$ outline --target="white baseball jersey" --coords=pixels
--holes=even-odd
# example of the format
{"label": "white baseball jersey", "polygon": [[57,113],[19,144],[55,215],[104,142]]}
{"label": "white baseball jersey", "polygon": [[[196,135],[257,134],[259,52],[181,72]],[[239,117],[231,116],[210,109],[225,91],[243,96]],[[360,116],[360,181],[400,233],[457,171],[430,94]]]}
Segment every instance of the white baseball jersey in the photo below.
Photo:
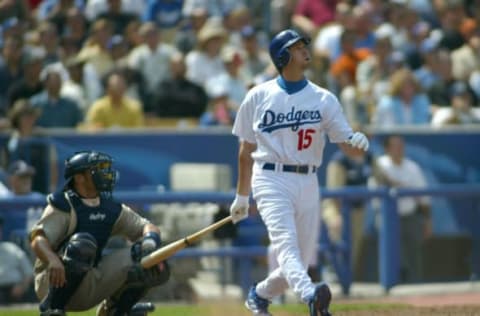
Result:
{"label": "white baseball jersey", "polygon": [[326,134],[332,142],[344,142],[353,133],[344,115],[337,98],[330,92],[306,80],[294,83],[285,83],[281,77],[258,86],[249,91],[238,112],[232,132],[243,140],[258,146],[252,154],[255,163],[252,174],[252,193],[258,207],[259,213],[268,230],[271,247],[279,266],[269,273],[268,277],[256,285],[256,294],[269,299],[280,294],[289,286],[305,303],[313,295],[315,287],[306,271],[306,266],[317,252],[316,248],[320,226],[320,197],[316,173],[310,171],[303,174],[278,170],[265,170],[262,166],[262,162],[297,165],[321,166]]}
{"label": "white baseball jersey", "polygon": [[257,149],[252,156],[255,161],[274,162],[289,164],[305,164],[318,166],[321,164],[325,142],[325,134],[327,134],[331,142],[345,142],[353,132],[346,119],[337,98],[329,91],[310,82],[298,93],[289,94],[280,87],[278,81],[274,79],[259,85],[251,89],[244,100],[237,114],[233,129],[233,133],[243,140],[257,145]]}

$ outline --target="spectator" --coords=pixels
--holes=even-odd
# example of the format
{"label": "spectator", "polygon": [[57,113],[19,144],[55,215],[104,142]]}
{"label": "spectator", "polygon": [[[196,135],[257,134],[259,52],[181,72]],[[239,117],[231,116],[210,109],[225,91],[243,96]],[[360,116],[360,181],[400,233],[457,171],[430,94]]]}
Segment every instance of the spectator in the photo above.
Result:
{"label": "spectator", "polygon": [[34,48],[30,48],[22,58],[23,77],[12,83],[7,93],[8,103],[8,110],[18,99],[27,99],[42,91],[43,87],[40,79],[40,75],[43,65],[45,53],[42,49]]}
{"label": "spectator", "polygon": [[354,46],[357,36],[353,30],[344,30],[340,39],[341,48],[342,54],[331,64],[330,71],[331,75],[340,92],[345,88],[352,85],[356,86],[356,73],[357,65],[371,54],[370,50],[365,48],[356,48]]}
{"label": "spectator", "polygon": [[16,0],[14,1],[2,1],[0,4],[0,24],[11,18],[15,18],[20,21],[24,21],[28,23],[34,22],[31,16],[28,5],[27,0]]}
{"label": "spectator", "polygon": [[0,216],[0,244],[0,256],[2,259],[0,262],[0,305],[27,301],[33,301],[32,288],[33,290],[33,271],[32,264],[26,253],[15,243],[2,240],[2,234],[3,218]]}
{"label": "spectator", "polygon": [[184,57],[180,52],[171,56],[170,66],[170,70],[172,74],[172,79],[161,82],[156,90],[155,100],[152,107],[146,111],[158,117],[192,117],[197,118],[204,113],[206,108],[208,99],[205,90],[200,86],[190,81],[185,77],[186,71],[186,67]]}
{"label": "spectator", "polygon": [[34,167],[22,160],[16,160],[10,164],[7,170],[9,176],[8,181],[10,190],[14,196],[29,196],[42,197],[43,195],[39,193],[32,190],[33,179],[36,172]]}
{"label": "spectator", "polygon": [[299,0],[295,8],[295,11],[291,20],[293,26],[300,29],[302,32],[307,34],[311,37],[313,37],[321,27],[333,21],[334,22],[336,6],[339,1],[337,0]]}
{"label": "spectator", "polygon": [[110,40],[108,46],[111,57],[114,63],[114,71],[122,71],[127,81],[127,95],[134,99],[139,100],[144,104],[149,104],[151,96],[149,93],[147,85],[142,74],[139,70],[132,68],[128,66],[129,48],[126,39],[120,35],[114,35]]}
{"label": "spectator", "polygon": [[[342,229],[350,229],[351,233],[352,247],[352,263],[355,279],[365,281],[368,279],[367,262],[361,258],[370,257],[375,257],[373,249],[369,245],[371,238],[367,232],[367,213],[368,201],[362,199],[349,201],[352,208],[350,213],[351,219],[351,227],[343,227],[341,207],[341,200],[335,199],[323,199],[323,217],[328,228],[330,238],[334,241],[341,241]],[[346,186],[361,187],[366,187],[371,186],[374,181],[377,171],[375,160],[370,152],[365,152],[361,150],[341,150],[333,154],[331,161],[327,164],[326,181],[326,188],[331,189],[338,189]]]}
{"label": "spectator", "polygon": [[375,111],[373,119],[373,124],[382,127],[391,127],[397,125],[413,125],[428,124],[430,121],[430,101],[428,97],[422,90],[419,84],[410,70],[405,67],[393,73],[390,80],[390,86],[388,94],[382,96]]}
{"label": "spectator", "polygon": [[108,8],[106,11],[98,15],[96,19],[104,19],[108,21],[112,26],[113,30],[113,34],[122,35],[128,24],[134,20],[139,19],[134,13],[130,13],[122,10],[122,0],[107,0]]}
{"label": "spectator", "polygon": [[259,45],[257,37],[257,33],[253,27],[249,25],[244,27],[241,32],[242,40],[243,51],[245,52],[243,56],[244,60],[243,72],[245,75],[245,82],[249,85],[253,84],[256,75],[263,74],[271,63],[268,53]]}
{"label": "spectator", "polygon": [[73,42],[76,47],[81,47],[81,46],[87,38],[88,28],[87,20],[81,10],[75,7],[76,8],[70,8],[67,12],[66,17],[65,26],[62,33],[60,33],[63,37],[67,37]]}
{"label": "spectator", "polygon": [[63,81],[60,93],[61,96],[73,100],[84,114],[90,104],[89,98],[87,94],[86,86],[84,80],[83,68],[86,62],[78,56],[73,56],[65,60],[64,65],[68,74],[68,79],[65,81]]}
{"label": "spectator", "polygon": [[43,22],[37,28],[39,36],[39,45],[43,48],[45,52],[44,65],[52,64],[59,61],[61,57],[60,52],[59,39],[58,32],[54,24],[47,22]]}
{"label": "spectator", "polygon": [[127,88],[126,84],[126,80],[124,76],[121,72],[117,71],[110,74],[107,79],[107,92],[105,96],[94,102],[87,112],[86,117],[86,127],[90,129],[113,128],[127,128],[142,127],[144,124],[143,106],[137,101],[126,96],[125,93]]}
{"label": "spectator", "polygon": [[187,73],[187,78],[195,83],[203,86],[210,79],[224,72],[225,71],[223,63],[221,59],[220,54],[226,35],[225,29],[215,21],[210,19],[205,24],[199,32],[198,37],[197,48],[189,52],[186,57]]}
{"label": "spectator", "polygon": [[433,64],[433,69],[438,78],[427,91],[427,92],[432,104],[433,112],[437,111],[438,108],[447,107],[451,107],[451,92],[452,88],[456,83],[461,82],[453,77],[452,69],[452,65],[450,53],[444,49],[441,49],[436,55],[436,61],[434,65]]}
{"label": "spectator", "polygon": [[269,8],[270,16],[275,16],[274,20],[271,18],[269,22],[268,29],[270,30],[270,34],[276,34],[287,28],[291,27],[291,17],[295,9],[296,3],[297,5],[297,0],[271,0]]}
{"label": "spectator", "polygon": [[174,41],[176,46],[182,53],[186,54],[192,50],[197,46],[197,37],[199,32],[208,19],[208,11],[204,8],[197,8],[190,12],[184,16],[184,22],[185,26],[177,31],[176,37]]}
{"label": "spectator", "polygon": [[454,125],[473,124],[480,124],[480,112],[478,108],[474,108],[475,104],[474,101],[476,98],[465,82],[458,81],[452,86],[450,90],[451,99],[450,103],[451,107],[444,107],[436,111],[432,119],[432,125],[435,126]]}
{"label": "spectator", "polygon": [[222,17],[225,13],[235,9],[239,7],[245,7],[245,0],[219,0],[215,1],[207,0],[184,0],[182,11],[184,16],[188,16],[192,12],[197,9],[202,8],[207,10],[209,16],[214,17]]}
{"label": "spectator", "polygon": [[234,104],[229,98],[229,94],[228,89],[225,85],[219,84],[209,85],[207,91],[208,96],[210,100],[206,112],[202,114],[200,118],[199,125],[204,127],[209,126],[232,126],[235,118],[236,110],[238,105]]}
{"label": "spectator", "polygon": [[244,26],[250,25],[251,21],[251,16],[249,8],[242,6],[238,6],[235,8],[224,12],[222,20],[222,24],[228,34],[228,38],[226,42],[229,46],[233,46],[237,49],[241,49],[241,31]]}
{"label": "spectator", "polygon": [[[14,37],[10,37],[5,40],[1,49],[2,53],[0,61],[0,116],[5,116],[9,106],[7,99],[7,93],[13,82],[19,81],[23,77],[21,61],[23,45],[20,39]],[[0,125],[5,126],[3,122]]]}
{"label": "spectator", "polygon": [[62,83],[68,80],[68,74],[60,63],[56,63],[45,67],[42,71],[41,78],[44,88],[44,90],[30,99],[31,104],[35,107],[40,109],[40,115],[37,121],[37,125],[46,128],[76,128],[83,120],[83,115],[77,103],[71,99],[61,96],[60,92],[62,87]]}
{"label": "spectator", "polygon": [[340,2],[336,7],[335,16],[335,20],[321,28],[316,36],[315,35],[313,46],[314,56],[323,60],[329,65],[341,55],[341,51],[340,38],[345,29],[352,30],[354,26],[353,10],[352,6],[344,2]]}
{"label": "spectator", "polygon": [[177,50],[169,44],[163,42],[158,28],[153,22],[147,22],[141,26],[139,31],[143,39],[144,43],[132,50],[128,58],[128,65],[140,73],[145,81],[148,95],[152,96],[162,80],[171,79],[171,73],[169,68],[170,58]]}
{"label": "spectator", "polygon": [[224,64],[225,72],[206,81],[206,87],[218,85],[226,87],[228,91],[228,96],[229,98],[236,108],[238,108],[242,102],[247,92],[246,85],[246,81],[241,76],[241,68],[243,62],[242,57],[235,47],[227,46],[222,49],[221,58]]}
{"label": "spectator", "polygon": [[380,96],[386,93],[390,76],[392,72],[391,61],[392,48],[391,39],[391,35],[387,32],[376,32],[376,39],[374,48],[371,55],[357,65],[356,72],[356,84],[357,92],[356,101],[359,106],[348,109],[349,102],[344,103],[346,107],[346,115],[350,122],[360,124],[370,123],[371,114],[371,110],[378,102]]}
{"label": "spectator", "polygon": [[2,148],[2,165],[6,168],[14,161],[19,160],[23,160],[34,166],[37,171],[33,185],[33,190],[43,193],[48,193],[52,188],[56,188],[58,178],[58,174],[56,166],[57,161],[56,148],[48,139],[43,137],[37,129],[35,129],[36,122],[40,114],[38,108],[34,108],[28,101],[24,99],[17,100],[9,113],[9,118],[12,131],[4,148]]}
{"label": "spectator", "polygon": [[471,73],[476,70],[480,69],[480,57],[479,53],[480,49],[480,28],[475,20],[471,19],[466,19],[461,24],[460,30],[465,42],[462,46],[451,53],[452,63],[452,69],[454,77],[459,80],[469,80]]}
{"label": "spectator", "polygon": [[[101,14],[108,10],[108,0],[88,0],[85,7],[85,15],[88,20],[91,21],[95,20]],[[146,0],[122,0],[121,11],[126,12],[133,13],[139,18],[144,14],[146,7]]]}
{"label": "spectator", "polygon": [[173,42],[178,27],[182,19],[182,12],[183,0],[147,0],[146,8],[143,16],[143,20],[147,22],[152,22],[157,25],[158,28],[162,30],[162,36],[165,42],[169,43]]}
{"label": "spectator", "polygon": [[[86,42],[79,54],[81,58],[85,59],[95,71],[96,77],[101,78],[106,74],[113,69],[114,65],[108,50],[108,42],[112,36],[113,30],[112,24],[107,19],[99,19],[94,22],[90,29],[90,37]],[[92,79],[93,80],[99,80],[97,79]]]}
{"label": "spectator", "polygon": [[[430,202],[429,197],[421,196],[423,197],[403,197],[398,200],[398,211],[400,218],[400,241],[401,245],[400,268],[400,282],[417,282],[421,281],[422,273],[422,244],[423,240],[431,235],[432,231],[430,212]],[[378,177],[380,184],[392,187],[419,188],[423,188],[427,186],[426,179],[419,165],[409,158],[405,157],[405,144],[403,138],[399,136],[394,135],[385,137],[384,144],[385,154],[377,158],[377,164],[379,168],[380,177]]]}
{"label": "spectator", "polygon": [[37,11],[37,19],[40,21],[47,21],[51,22],[55,24],[59,33],[62,33],[64,29],[67,15],[69,10],[73,8],[83,9],[84,0],[46,0],[41,3]]}

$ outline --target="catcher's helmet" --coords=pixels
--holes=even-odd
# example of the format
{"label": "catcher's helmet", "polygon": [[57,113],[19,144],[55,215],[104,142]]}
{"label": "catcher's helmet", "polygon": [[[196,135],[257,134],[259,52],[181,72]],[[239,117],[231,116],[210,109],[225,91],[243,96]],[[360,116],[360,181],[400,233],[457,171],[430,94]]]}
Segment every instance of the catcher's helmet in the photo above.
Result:
{"label": "catcher's helmet", "polygon": [[93,181],[97,190],[102,193],[111,193],[116,182],[117,176],[116,170],[112,168],[113,161],[112,157],[107,154],[95,151],[82,151],[75,153],[65,161],[65,166],[64,177],[69,185],[74,175],[84,171],[89,170],[92,176]]}
{"label": "catcher's helmet", "polygon": [[306,37],[302,36],[296,31],[291,29],[288,29],[281,32],[274,36],[270,43],[269,48],[270,55],[273,62],[279,72],[281,71],[281,69],[287,65],[290,59],[288,48],[293,45],[299,41],[303,41],[307,46],[310,42],[310,39]]}

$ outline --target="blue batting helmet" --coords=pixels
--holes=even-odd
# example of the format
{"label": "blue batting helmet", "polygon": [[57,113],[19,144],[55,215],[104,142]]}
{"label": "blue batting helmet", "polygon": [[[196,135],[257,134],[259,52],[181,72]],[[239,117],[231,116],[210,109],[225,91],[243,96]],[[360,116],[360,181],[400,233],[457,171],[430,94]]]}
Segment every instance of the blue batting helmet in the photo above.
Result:
{"label": "blue batting helmet", "polygon": [[269,48],[270,55],[272,60],[278,71],[282,71],[280,70],[287,65],[290,59],[288,48],[293,45],[299,41],[303,41],[307,46],[310,42],[310,39],[306,37],[302,36],[296,31],[291,29],[288,29],[281,32],[274,36],[270,43]]}
{"label": "blue batting helmet", "polygon": [[93,181],[97,190],[102,193],[111,193],[116,182],[117,174],[116,170],[112,168],[113,161],[112,157],[107,154],[95,151],[82,151],[75,153],[65,161],[65,166],[64,177],[69,185],[72,179],[75,174],[89,170],[92,176]]}

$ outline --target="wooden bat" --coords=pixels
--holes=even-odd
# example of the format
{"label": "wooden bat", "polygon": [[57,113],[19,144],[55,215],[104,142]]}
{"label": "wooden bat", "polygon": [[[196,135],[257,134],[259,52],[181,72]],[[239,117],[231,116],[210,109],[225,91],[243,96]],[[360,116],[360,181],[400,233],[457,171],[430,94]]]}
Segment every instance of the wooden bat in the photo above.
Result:
{"label": "wooden bat", "polygon": [[207,234],[232,221],[232,216],[228,216],[197,232],[188,236],[173,242],[165,246],[158,249],[146,256],[142,258],[141,263],[142,267],[149,268],[161,262],[170,257],[180,250],[196,242]]}

